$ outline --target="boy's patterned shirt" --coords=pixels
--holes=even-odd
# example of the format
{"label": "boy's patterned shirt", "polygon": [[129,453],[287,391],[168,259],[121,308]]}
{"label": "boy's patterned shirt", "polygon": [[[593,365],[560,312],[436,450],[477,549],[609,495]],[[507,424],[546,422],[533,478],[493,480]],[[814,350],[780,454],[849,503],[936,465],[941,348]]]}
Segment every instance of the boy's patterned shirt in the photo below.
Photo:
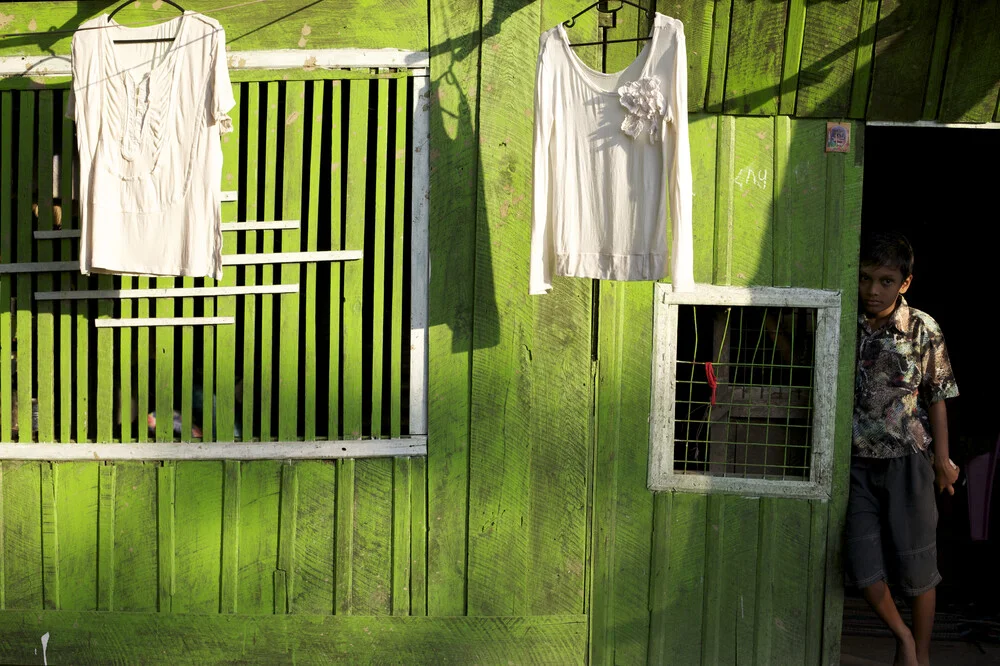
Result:
{"label": "boy's patterned shirt", "polygon": [[907,305],[901,296],[898,305],[886,324],[877,331],[872,330],[862,312],[859,316],[858,346],[853,433],[853,454],[858,457],[877,458],[894,458],[927,449],[932,440],[927,409],[934,402],[958,396],[958,390],[940,327],[929,315]]}

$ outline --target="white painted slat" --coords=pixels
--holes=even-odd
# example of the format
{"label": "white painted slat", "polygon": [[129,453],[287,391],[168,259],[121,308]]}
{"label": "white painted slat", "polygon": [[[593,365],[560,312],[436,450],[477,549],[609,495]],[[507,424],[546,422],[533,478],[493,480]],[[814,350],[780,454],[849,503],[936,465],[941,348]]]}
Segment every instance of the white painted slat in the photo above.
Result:
{"label": "white painted slat", "polygon": [[35,240],[51,240],[73,238],[80,238],[80,229],[66,229],[64,230],[37,230],[33,232]]}
{"label": "white painted slat", "polygon": [[228,266],[235,265],[250,265],[265,264],[327,262],[358,260],[363,258],[363,251],[357,250],[341,251],[294,252],[280,253],[271,253],[228,255],[223,255],[223,264]]}
{"label": "white painted slat", "polygon": [[412,103],[413,124],[411,218],[411,320],[410,347],[409,430],[411,434],[427,434],[427,388],[428,384],[427,361],[428,288],[430,273],[428,241],[429,215],[429,161],[430,127],[429,123],[430,91],[429,78],[414,78],[414,93]]}
{"label": "white painted slat", "polygon": [[288,220],[286,221],[250,221],[240,222],[222,223],[221,228],[223,232],[240,231],[281,230],[292,230],[300,228],[300,220]]}
{"label": "white painted slat", "polygon": [[94,320],[95,328],[116,328],[194,326],[223,325],[230,325],[235,324],[235,317],[181,317],[177,318],[134,318],[112,319],[100,319]]}
{"label": "white painted slat", "polygon": [[220,194],[220,200],[223,202],[238,202],[238,191],[222,191]]}
{"label": "white painted slat", "polygon": [[73,444],[62,443],[0,444],[0,460],[72,461],[77,460],[275,460],[364,458],[426,455],[426,437],[406,438],[369,440],[266,442],[237,443],[228,442],[185,443]]}
{"label": "white painted slat", "polygon": [[72,261],[57,261],[53,262],[32,262],[0,264],[0,274],[27,273],[54,272],[61,272],[79,270],[79,263]]}
{"label": "white painted slat", "polygon": [[295,284],[240,286],[224,287],[164,288],[110,290],[93,290],[36,292],[33,297],[38,301],[63,300],[117,299],[140,298],[164,298],[205,297],[299,293],[299,285]]}

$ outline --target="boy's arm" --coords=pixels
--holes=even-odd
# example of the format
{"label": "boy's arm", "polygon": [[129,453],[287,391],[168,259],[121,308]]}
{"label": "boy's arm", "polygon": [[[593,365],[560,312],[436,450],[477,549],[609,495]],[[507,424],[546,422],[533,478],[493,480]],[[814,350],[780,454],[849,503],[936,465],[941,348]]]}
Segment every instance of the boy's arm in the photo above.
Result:
{"label": "boy's arm", "polygon": [[953,485],[958,479],[959,469],[950,459],[949,455],[948,430],[946,405],[944,399],[931,403],[928,412],[929,421],[933,440],[934,454],[935,484],[939,492],[947,491],[950,495],[954,495],[954,489]]}

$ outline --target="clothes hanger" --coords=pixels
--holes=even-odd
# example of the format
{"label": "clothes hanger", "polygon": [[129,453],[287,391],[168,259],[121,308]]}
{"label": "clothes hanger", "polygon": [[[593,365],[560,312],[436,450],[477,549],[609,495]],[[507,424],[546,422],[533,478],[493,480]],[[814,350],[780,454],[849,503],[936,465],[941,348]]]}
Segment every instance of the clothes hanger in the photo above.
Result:
{"label": "clothes hanger", "polygon": [[[115,44],[124,43],[157,43],[174,42],[176,37],[168,38],[127,39],[117,39],[113,40]],[[133,0],[126,0],[111,12],[108,16],[108,22],[110,23],[112,18],[123,9],[132,4]],[[178,4],[170,0],[163,0],[163,2],[179,10],[183,14],[185,10]]]}
{"label": "clothes hanger", "polygon": [[[655,10],[655,1],[652,7],[647,8],[628,0],[619,0],[619,6],[615,8],[608,7],[609,0],[598,0],[582,10],[563,23],[567,27],[574,27],[576,19],[596,7],[600,13],[612,15],[612,25],[616,25],[616,15],[626,4],[644,12],[648,20],[653,21]],[[613,43],[638,42],[649,40],[648,36],[634,38],[607,40],[570,44],[570,46],[575,47],[609,44]],[[601,26],[605,36],[607,32],[607,26]]]}

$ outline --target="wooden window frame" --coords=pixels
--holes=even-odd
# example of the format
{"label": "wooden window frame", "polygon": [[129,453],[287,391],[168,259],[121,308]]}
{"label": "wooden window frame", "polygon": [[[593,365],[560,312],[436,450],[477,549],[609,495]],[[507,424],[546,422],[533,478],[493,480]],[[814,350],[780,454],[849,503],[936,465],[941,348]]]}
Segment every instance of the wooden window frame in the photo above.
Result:
{"label": "wooden window frame", "polygon": [[[654,320],[648,485],[652,491],[682,491],[809,499],[830,499],[840,350],[841,291],[773,287],[743,287],[699,285],[692,292],[675,292],[671,285],[659,283],[654,289]],[[779,307],[800,307],[816,309],[816,320],[810,472],[808,480],[778,480],[711,476],[707,474],[674,473],[674,437],[678,314],[680,305]]]}

